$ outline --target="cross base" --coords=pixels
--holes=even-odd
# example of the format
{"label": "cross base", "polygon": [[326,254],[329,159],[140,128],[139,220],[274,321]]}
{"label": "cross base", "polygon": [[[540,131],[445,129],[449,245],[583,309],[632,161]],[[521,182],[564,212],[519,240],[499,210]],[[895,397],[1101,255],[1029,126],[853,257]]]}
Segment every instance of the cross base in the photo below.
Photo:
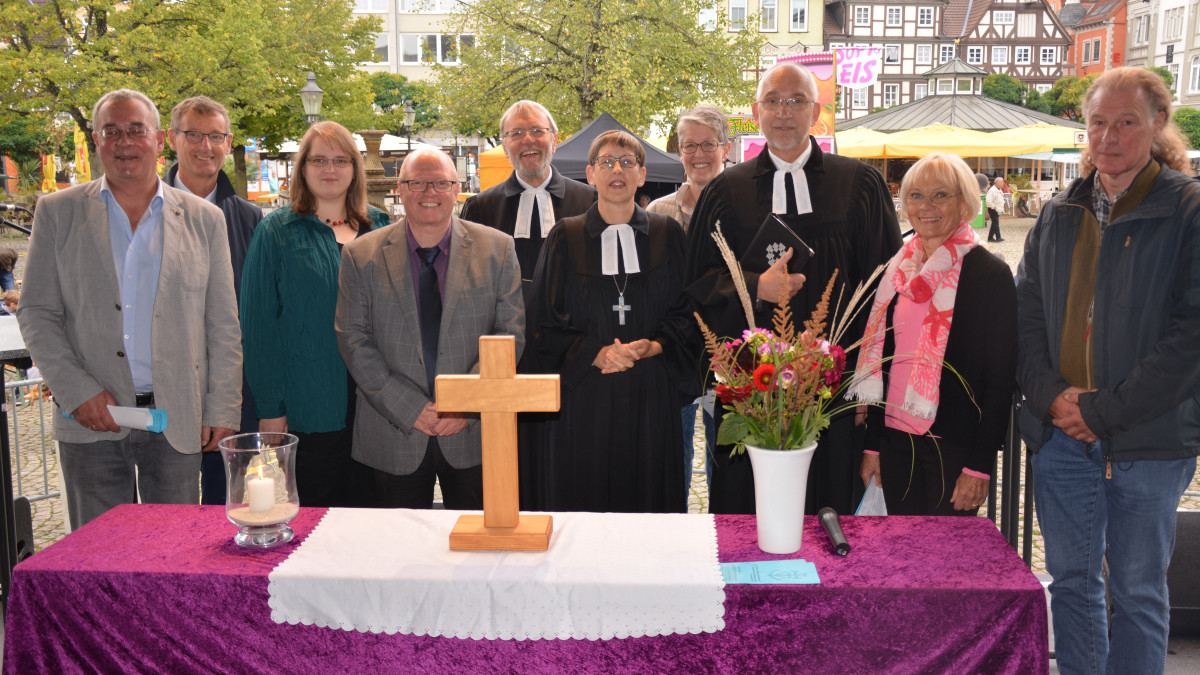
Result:
{"label": "cross base", "polygon": [[451,550],[547,551],[552,531],[552,516],[521,514],[516,527],[508,528],[491,528],[484,526],[484,515],[461,515],[450,535],[449,546]]}

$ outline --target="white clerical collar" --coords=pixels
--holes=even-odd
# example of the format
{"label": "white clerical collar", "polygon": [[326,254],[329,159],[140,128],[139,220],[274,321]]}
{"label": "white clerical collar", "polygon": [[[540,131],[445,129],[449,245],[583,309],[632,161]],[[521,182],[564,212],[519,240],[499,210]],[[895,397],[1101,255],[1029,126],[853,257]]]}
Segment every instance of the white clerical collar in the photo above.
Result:
{"label": "white clerical collar", "polygon": [[798,214],[812,213],[811,197],[809,193],[807,181],[803,168],[812,154],[812,142],[806,142],[805,149],[795,161],[787,162],[775,155],[768,146],[767,150],[769,157],[776,168],[773,184],[772,212],[782,214],[787,212],[786,203],[785,174],[791,174],[793,181],[793,190]]}
{"label": "white clerical collar", "polygon": [[627,274],[640,273],[640,267],[636,247],[635,237],[633,228],[626,223],[608,225],[601,233],[602,275],[616,275],[618,271],[618,241],[621,249],[621,262]]}
{"label": "white clerical collar", "polygon": [[[177,173],[175,177],[173,187],[188,193],[189,194],[195,194],[186,185]],[[215,196],[217,191],[215,184],[214,188],[204,199],[212,204],[216,204],[216,200]]]}
{"label": "white clerical collar", "polygon": [[543,239],[548,236],[555,223],[555,215],[548,187],[553,177],[552,167],[544,182],[538,186],[531,185],[514,172],[515,177],[524,190],[520,196],[513,237],[526,239],[530,238],[531,219],[535,202],[540,216],[540,232]]}

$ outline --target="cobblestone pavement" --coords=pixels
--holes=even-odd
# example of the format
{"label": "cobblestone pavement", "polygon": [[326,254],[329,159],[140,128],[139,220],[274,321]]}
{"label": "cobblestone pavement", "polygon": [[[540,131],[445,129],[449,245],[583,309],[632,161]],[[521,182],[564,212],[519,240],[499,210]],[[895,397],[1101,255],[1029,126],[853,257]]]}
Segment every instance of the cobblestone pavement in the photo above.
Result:
{"label": "cobblestone pavement", "polygon": [[[13,446],[14,493],[31,497],[58,492],[58,463],[49,438],[50,413],[53,407],[48,400],[42,399],[16,409],[15,418],[9,401],[9,426],[16,434]],[[35,545],[38,551],[65,535],[64,516],[60,498],[52,497],[32,502]],[[1001,227],[1005,242],[984,245],[1005,259],[1015,272],[1021,254],[1024,239],[1034,220],[1001,217]],[[704,440],[702,420],[698,418],[694,443],[695,451],[693,483],[689,498],[689,513],[707,513],[708,497],[704,474]],[[1040,573],[1045,571],[1041,536],[1035,521],[1033,531],[1032,570]],[[1188,489],[1192,494],[1184,498],[1180,508],[1200,509],[1200,475]],[[25,240],[4,238],[3,243],[15,247],[23,254],[27,246]],[[16,277],[20,279],[24,257],[18,261]],[[17,484],[17,465],[18,455],[20,464],[20,491]],[[41,450],[44,437],[47,450],[44,459]],[[1024,523],[1023,495],[1019,500]]]}

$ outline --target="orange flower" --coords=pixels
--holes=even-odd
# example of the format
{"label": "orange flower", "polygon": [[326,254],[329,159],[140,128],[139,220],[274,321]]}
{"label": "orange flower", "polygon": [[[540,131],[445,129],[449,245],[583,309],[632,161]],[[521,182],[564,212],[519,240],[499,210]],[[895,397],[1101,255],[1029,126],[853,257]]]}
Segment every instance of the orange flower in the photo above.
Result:
{"label": "orange flower", "polygon": [[774,365],[770,364],[761,364],[754,372],[753,379],[755,387],[761,391],[766,391],[768,388],[774,375],[775,369]]}

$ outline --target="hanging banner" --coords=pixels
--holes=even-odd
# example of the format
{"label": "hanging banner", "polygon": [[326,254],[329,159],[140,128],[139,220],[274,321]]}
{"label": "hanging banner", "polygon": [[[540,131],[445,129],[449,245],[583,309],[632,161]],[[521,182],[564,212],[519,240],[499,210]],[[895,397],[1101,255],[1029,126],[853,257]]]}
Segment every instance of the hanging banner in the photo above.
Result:
{"label": "hanging banner", "polygon": [[6,191],[14,195],[18,189],[18,170],[16,162],[8,156],[3,156]]}
{"label": "hanging banner", "polygon": [[57,190],[56,173],[56,163],[54,155],[41,155],[43,181],[41,187],[42,193],[49,193]]}
{"label": "hanging banner", "polygon": [[75,148],[74,171],[78,183],[83,183],[91,180],[90,161],[86,134],[82,131],[76,128],[74,132],[74,144]]}
{"label": "hanging banner", "polygon": [[876,83],[883,66],[884,52],[883,48],[840,48],[835,50],[837,69],[837,84],[848,88],[855,89],[870,86]]}

